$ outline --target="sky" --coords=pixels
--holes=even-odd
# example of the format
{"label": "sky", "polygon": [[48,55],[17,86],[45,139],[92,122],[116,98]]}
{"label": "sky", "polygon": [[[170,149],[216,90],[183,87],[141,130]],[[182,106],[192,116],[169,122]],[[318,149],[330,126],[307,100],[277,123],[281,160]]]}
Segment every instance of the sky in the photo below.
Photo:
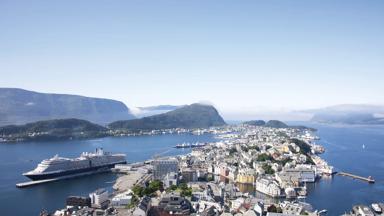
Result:
{"label": "sky", "polygon": [[210,102],[223,112],[282,112],[348,103],[384,104],[384,1],[342,0],[272,0],[264,1],[194,0],[152,1],[130,0],[98,0],[34,1],[0,0],[0,87],[15,87],[42,92],[75,94],[121,100],[130,107],[148,106],[162,104],[188,104],[201,101]]}

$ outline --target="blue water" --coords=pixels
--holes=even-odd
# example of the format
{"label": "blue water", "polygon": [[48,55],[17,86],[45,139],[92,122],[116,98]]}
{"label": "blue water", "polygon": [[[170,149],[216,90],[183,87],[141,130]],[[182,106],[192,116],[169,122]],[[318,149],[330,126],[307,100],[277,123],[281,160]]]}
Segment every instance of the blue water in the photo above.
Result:
{"label": "blue water", "polygon": [[143,136],[129,137],[110,137],[101,139],[77,141],[45,142],[7,143],[0,143],[0,215],[13,215],[15,216],[38,215],[43,208],[49,211],[65,207],[65,197],[72,195],[81,195],[85,196],[89,193],[101,187],[111,188],[116,178],[116,175],[109,173],[100,174],[84,177],[56,182],[20,189],[15,187],[16,183],[24,182],[29,180],[20,174],[35,168],[38,163],[44,159],[49,158],[56,154],[66,157],[78,157],[82,152],[89,151],[94,151],[95,148],[102,147],[107,151],[122,153],[127,154],[127,162],[134,162],[141,161],[152,158],[155,154],[164,155],[175,155],[189,153],[191,149],[176,149],[172,147],[179,143],[186,142],[207,142],[215,140],[212,135],[203,135],[199,136],[187,134],[177,135],[168,135]]}
{"label": "blue water", "polygon": [[324,178],[312,185],[308,185],[309,195],[306,200],[310,203],[317,209],[327,209],[330,215],[339,215],[351,210],[352,205],[361,204],[369,205],[373,202],[384,202],[384,126],[340,126],[310,125],[318,129],[317,134],[322,138],[318,142],[326,147],[326,152],[321,157],[325,159],[338,170],[347,172],[366,177],[371,176],[376,180],[376,184],[369,184],[365,182],[337,175],[332,178]]}

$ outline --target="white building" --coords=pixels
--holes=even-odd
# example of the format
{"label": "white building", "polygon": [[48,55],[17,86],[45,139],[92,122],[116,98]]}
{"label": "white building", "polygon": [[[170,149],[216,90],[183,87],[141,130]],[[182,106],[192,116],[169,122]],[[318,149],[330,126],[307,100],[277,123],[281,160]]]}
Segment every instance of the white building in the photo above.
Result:
{"label": "white building", "polygon": [[165,176],[163,180],[163,185],[164,183],[165,188],[167,188],[173,185],[177,185],[178,183],[178,174],[173,172],[168,173],[166,176]]}
{"label": "white building", "polygon": [[89,194],[89,196],[91,199],[91,205],[97,207],[103,207],[108,200],[108,191],[104,189],[99,189],[95,191],[94,192]]}
{"label": "white building", "polygon": [[130,191],[116,195],[113,199],[112,197],[111,204],[113,206],[125,206],[131,203],[132,198],[131,191]]}
{"label": "white building", "polygon": [[263,177],[256,179],[256,190],[272,197],[278,197],[282,195],[281,192],[281,188],[280,188],[278,183],[275,181],[271,179]]}
{"label": "white building", "polygon": [[295,185],[299,183],[310,182],[315,182],[316,178],[316,176],[315,171],[308,167],[300,166],[295,167],[297,168],[288,168],[277,174],[276,173],[276,178],[281,185],[291,185],[291,184]]}

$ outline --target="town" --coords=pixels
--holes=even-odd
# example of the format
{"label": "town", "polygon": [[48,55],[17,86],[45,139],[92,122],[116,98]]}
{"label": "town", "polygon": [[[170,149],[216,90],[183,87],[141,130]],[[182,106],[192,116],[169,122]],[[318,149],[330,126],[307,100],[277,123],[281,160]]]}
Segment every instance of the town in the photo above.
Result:
{"label": "town", "polygon": [[194,133],[212,133],[216,135],[219,141],[192,149],[189,154],[170,157],[155,156],[152,160],[137,163],[116,165],[113,171],[119,173],[119,177],[113,187],[114,191],[110,193],[105,189],[99,189],[89,194],[89,197],[71,196],[66,199],[66,209],[58,210],[51,215],[133,215],[137,216],[152,215],[242,215],[247,216],[258,215],[276,216],[283,215],[325,215],[328,210],[314,210],[310,204],[304,201],[307,194],[307,184],[311,184],[324,177],[331,177],[335,172],[333,168],[318,155],[326,150],[316,143],[317,138],[311,129],[303,128],[278,128],[264,127],[242,124],[204,130],[194,131]]}

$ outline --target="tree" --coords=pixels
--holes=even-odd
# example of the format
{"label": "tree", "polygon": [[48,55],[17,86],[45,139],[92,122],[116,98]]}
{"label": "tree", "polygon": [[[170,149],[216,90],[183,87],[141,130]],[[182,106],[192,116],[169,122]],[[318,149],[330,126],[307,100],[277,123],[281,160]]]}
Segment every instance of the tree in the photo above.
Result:
{"label": "tree", "polygon": [[276,172],[272,169],[271,165],[267,164],[263,164],[262,167],[266,174],[273,174]]}
{"label": "tree", "polygon": [[269,155],[265,153],[263,153],[257,156],[257,161],[263,161],[272,160],[273,158]]}
{"label": "tree", "polygon": [[135,185],[132,189],[132,190],[134,194],[135,195],[139,197],[142,197],[143,196],[143,192],[144,188],[138,185]]}
{"label": "tree", "polygon": [[154,192],[158,190],[162,190],[163,188],[163,182],[159,180],[154,180],[150,182],[148,188],[152,191]]}
{"label": "tree", "polygon": [[171,186],[167,188],[167,192],[169,192],[177,190],[179,188],[175,185],[171,185]]}

